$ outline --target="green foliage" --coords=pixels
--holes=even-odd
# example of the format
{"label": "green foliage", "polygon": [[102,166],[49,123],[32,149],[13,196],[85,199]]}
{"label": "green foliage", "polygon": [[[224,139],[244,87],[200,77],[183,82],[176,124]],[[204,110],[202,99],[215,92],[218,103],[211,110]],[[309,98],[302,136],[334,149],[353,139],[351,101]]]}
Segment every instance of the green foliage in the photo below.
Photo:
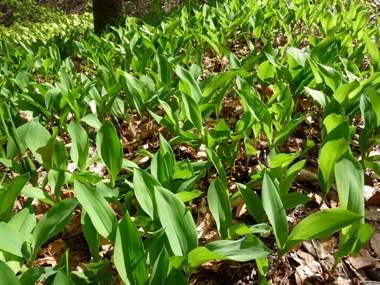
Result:
{"label": "green foliage", "polygon": [[[167,16],[154,4],[155,17],[139,19],[126,17],[121,25],[107,28],[101,36],[91,33],[91,14],[63,16],[61,11],[48,11],[29,0],[21,7],[19,1],[7,0],[6,5],[16,5],[15,23],[10,29],[0,28],[0,163],[5,172],[0,178],[0,266],[1,284],[30,284],[45,277],[50,284],[108,284],[110,275],[106,270],[109,261],[98,256],[101,236],[115,246],[114,261],[119,275],[126,284],[186,284],[194,270],[205,262],[214,259],[228,259],[243,262],[256,259],[259,284],[266,284],[269,250],[258,233],[271,231],[277,243],[277,264],[285,253],[304,240],[323,238],[341,230],[339,248],[334,254],[336,266],[347,253],[356,256],[372,234],[370,226],[364,223],[364,170],[368,167],[380,176],[379,156],[371,154],[372,147],[380,142],[380,82],[378,46],[380,20],[369,22],[368,9],[377,10],[369,4],[358,1],[346,7],[338,0],[332,8],[324,1],[213,1],[207,4],[184,5]],[[286,211],[307,204],[310,198],[302,193],[294,192],[293,182],[306,163],[302,158],[316,143],[309,138],[298,152],[288,151],[289,141],[316,110],[320,115],[320,149],[318,155],[318,182],[325,198],[335,182],[341,208],[319,211],[300,221],[290,233]],[[81,225],[95,263],[85,265],[89,272],[68,272],[68,251],[56,267],[42,270],[33,267],[39,249],[49,239],[64,229],[78,205],[82,211]],[[190,206],[200,197],[205,197],[221,239],[199,247],[197,230]],[[159,147],[155,153],[139,148],[132,149],[138,156],[146,156],[148,168],[125,158],[134,146],[128,140],[153,129],[153,143],[158,141]],[[264,151],[264,159],[258,160],[260,169],[251,169],[248,183],[236,183],[237,191],[232,193],[233,177],[240,165],[235,166],[237,159],[246,159],[247,166]],[[242,198],[250,215],[254,218],[254,224],[234,223],[232,206],[238,195]],[[34,197],[50,207],[37,224],[33,207],[29,206]],[[242,111],[233,128],[225,113],[237,103]],[[14,216],[14,202],[20,194],[29,198],[23,209]],[[359,133],[360,163],[353,154],[350,139]],[[109,179],[90,171],[94,163],[105,166]],[[233,47],[242,42],[248,51],[241,56]],[[191,155],[185,159],[177,155],[183,145]],[[44,23],[29,23],[31,12]],[[48,175],[40,182],[39,169],[45,169]],[[300,105],[307,98],[309,111]],[[207,62],[211,56],[214,61],[211,69]],[[161,126],[158,135],[154,120]],[[69,191],[71,198],[65,197],[63,190]],[[201,152],[205,161],[197,159]]]}

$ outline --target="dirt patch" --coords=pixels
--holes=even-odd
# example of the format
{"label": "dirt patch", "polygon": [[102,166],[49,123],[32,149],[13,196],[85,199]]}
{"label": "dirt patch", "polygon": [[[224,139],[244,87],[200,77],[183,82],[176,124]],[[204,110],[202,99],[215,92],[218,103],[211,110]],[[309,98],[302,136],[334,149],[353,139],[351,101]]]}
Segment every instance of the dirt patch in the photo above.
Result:
{"label": "dirt patch", "polygon": [[0,26],[3,25],[8,28],[9,27],[13,24],[13,17],[12,15],[15,9],[16,8],[12,6],[8,8],[5,5],[1,4],[0,5],[0,12],[4,15],[0,16]]}

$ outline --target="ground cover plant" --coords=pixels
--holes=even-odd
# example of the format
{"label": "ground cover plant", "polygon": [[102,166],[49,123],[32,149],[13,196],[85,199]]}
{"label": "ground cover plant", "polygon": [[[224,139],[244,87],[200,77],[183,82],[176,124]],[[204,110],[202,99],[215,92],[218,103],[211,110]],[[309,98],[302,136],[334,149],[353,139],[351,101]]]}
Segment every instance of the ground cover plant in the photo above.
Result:
{"label": "ground cover plant", "polygon": [[166,14],[156,2],[150,7],[154,13],[137,18],[120,18],[119,25],[110,27],[100,36],[92,33],[91,29],[41,38],[32,34],[27,38],[2,38],[0,52],[0,220],[0,284],[155,284],[285,284],[346,284],[354,276],[360,280],[377,280],[379,225],[377,188],[380,174],[378,143],[380,122],[379,21],[377,2],[345,1],[229,1],[188,2]]}

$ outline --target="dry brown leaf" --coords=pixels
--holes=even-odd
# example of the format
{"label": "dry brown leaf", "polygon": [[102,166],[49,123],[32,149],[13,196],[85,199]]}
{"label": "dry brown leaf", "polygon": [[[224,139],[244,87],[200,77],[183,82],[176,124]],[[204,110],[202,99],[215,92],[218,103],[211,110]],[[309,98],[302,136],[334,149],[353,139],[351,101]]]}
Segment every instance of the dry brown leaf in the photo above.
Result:
{"label": "dry brown leaf", "polygon": [[376,261],[368,252],[368,251],[362,249],[359,253],[359,254],[355,259],[351,254],[347,257],[347,261],[350,262],[353,267],[355,267],[355,269],[359,269],[371,267],[375,267]]}
{"label": "dry brown leaf", "polygon": [[378,221],[380,217],[380,209],[379,207],[371,206],[367,206],[369,207],[365,207],[365,219],[367,220],[374,221]]}

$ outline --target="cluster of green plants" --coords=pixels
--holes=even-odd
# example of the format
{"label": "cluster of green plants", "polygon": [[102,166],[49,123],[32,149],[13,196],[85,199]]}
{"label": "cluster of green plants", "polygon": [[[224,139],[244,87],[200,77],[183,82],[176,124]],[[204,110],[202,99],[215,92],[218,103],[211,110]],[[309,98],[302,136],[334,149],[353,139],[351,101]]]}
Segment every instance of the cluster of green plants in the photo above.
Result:
{"label": "cluster of green plants", "polygon": [[[12,44],[18,47],[18,41],[22,41],[23,43],[28,45],[34,43],[38,39],[47,41],[49,39],[55,34],[59,34],[65,36],[75,31],[79,32],[93,27],[93,18],[91,13],[84,13],[80,15],[76,14],[69,14],[65,15],[63,11],[56,7],[49,8],[43,5],[39,5],[38,1],[32,0],[25,0],[21,1],[17,0],[5,0],[1,3],[8,8],[12,7],[16,8],[12,14],[13,20],[11,27],[7,28],[2,25],[0,27],[0,40],[5,40],[8,44]],[[86,4],[90,4],[89,0]]]}
{"label": "cluster of green plants", "polygon": [[[78,41],[76,34],[56,35],[46,42],[38,40],[29,45],[19,40],[17,49],[1,41],[0,74],[0,162],[7,172],[0,175],[0,275],[6,284],[30,284],[47,277],[45,284],[107,284],[112,276],[105,271],[109,260],[99,261],[99,236],[107,238],[114,246],[114,262],[121,279],[127,284],[186,284],[194,270],[209,259],[229,259],[242,262],[256,259],[260,284],[267,284],[268,255],[272,253],[257,234],[272,230],[277,244],[277,264],[285,253],[304,240],[324,238],[341,230],[339,248],[334,254],[336,266],[348,252],[356,256],[371,235],[371,227],[364,223],[364,169],[369,168],[380,175],[379,155],[370,156],[371,148],[380,141],[378,133],[380,122],[379,21],[369,22],[369,11],[378,12],[375,6],[357,1],[347,3],[319,1],[252,1],[229,0],[185,5],[166,16],[155,4],[156,18],[145,18],[143,24],[132,18],[125,18],[125,26],[110,27],[99,37],[87,29]],[[300,153],[283,153],[280,148],[297,127],[310,115],[297,112],[298,101],[306,95],[322,115],[321,145],[318,157],[318,180],[324,199],[335,182],[341,208],[318,211],[303,220],[289,233],[286,211],[306,204],[310,198],[304,194],[290,191],[293,181],[306,162]],[[68,252],[56,267],[49,268],[34,267],[35,258],[44,242],[62,231],[80,203],[82,208],[81,223],[94,262],[85,265],[89,272],[68,272]],[[134,113],[154,119],[169,132],[168,138],[159,134],[160,149],[154,154],[145,150],[135,152],[151,158],[150,168],[144,169],[124,157],[118,132],[121,120],[130,123]],[[260,171],[252,171],[250,183],[237,184],[238,191],[231,196],[228,186],[227,167],[233,172],[238,151],[244,147],[247,161],[259,151],[258,142],[266,137],[268,148],[267,164],[260,164]],[[199,247],[197,230],[190,209],[193,200],[205,193],[221,239]],[[230,129],[220,114],[227,93],[239,100],[244,110],[234,129]],[[207,154],[207,161],[193,162],[176,157],[172,147],[186,142],[196,153],[203,144]],[[233,224],[231,204],[238,196],[242,197],[256,224]],[[205,74],[204,57],[206,53],[221,59],[227,56],[229,69]],[[358,132],[357,123],[361,117],[365,126],[359,137],[361,163],[353,156],[349,141]],[[201,177],[208,177],[211,167],[219,174],[203,192],[193,186]],[[35,198],[51,207],[37,224],[32,202]],[[233,43],[243,38],[250,50],[247,56],[232,53]],[[94,163],[106,165],[109,175],[108,180],[86,169]],[[21,211],[13,215],[14,202],[21,193],[28,198]],[[69,152],[59,138],[64,132],[70,136],[72,145]],[[86,61],[80,67],[88,72],[78,72],[73,61],[74,55]],[[41,186],[38,182],[37,169],[42,166],[47,172]],[[62,187],[74,190],[75,197],[67,198],[61,195]],[[219,122],[211,131],[205,124],[212,116]],[[88,161],[90,143],[96,146],[97,154]],[[123,218],[118,220],[110,203],[116,205]],[[75,162],[78,171],[68,172],[69,161]],[[265,89],[271,85],[274,94],[266,99]],[[137,200],[136,212],[130,213],[133,197]],[[34,118],[26,123],[19,110]],[[260,192],[250,189],[258,183],[263,183]],[[281,47],[273,44],[279,37],[285,42]],[[261,94],[253,87],[261,84]],[[303,152],[311,145],[309,140]],[[158,115],[157,108],[165,112]]]}

